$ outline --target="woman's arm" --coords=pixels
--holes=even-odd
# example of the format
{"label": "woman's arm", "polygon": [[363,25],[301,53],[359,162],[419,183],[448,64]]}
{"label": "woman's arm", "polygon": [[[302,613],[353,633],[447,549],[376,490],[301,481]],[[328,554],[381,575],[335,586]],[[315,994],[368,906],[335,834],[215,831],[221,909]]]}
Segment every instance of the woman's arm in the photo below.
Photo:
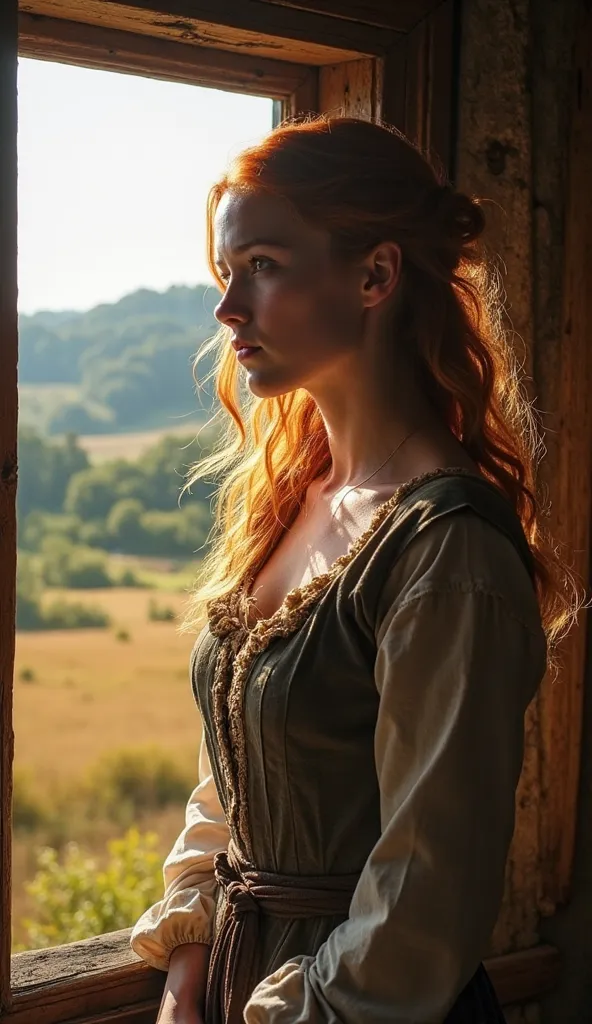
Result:
{"label": "woman's arm", "polygon": [[[184,828],[176,840],[163,865],[164,896],[160,901],[146,910],[133,927],[130,938],[131,949],[152,966],[167,972],[172,952],[179,946],[211,944],[217,885],[214,877],[213,866],[215,855],[228,847],[229,832],[216,789],[204,739],[202,738],[199,761],[199,783],[190,796],[186,807]],[[181,968],[177,968],[176,975],[183,972]],[[184,954],[199,957],[204,954]]]}
{"label": "woman's arm", "polygon": [[208,969],[210,954],[210,946],[202,943],[192,943],[178,946],[173,951],[170,957],[168,974],[156,1024],[203,1024]]}
{"label": "woman's arm", "polygon": [[[333,931],[315,957],[300,955],[257,985],[244,1013],[247,1024],[400,1024],[442,1021],[487,952],[503,892],[505,863],[514,825],[514,799],[523,759],[523,715],[545,670],[545,639],[534,612],[519,619],[512,602],[482,581],[461,580],[437,587],[428,583],[423,559],[403,600],[394,600],[377,629],[376,683],[380,696],[375,745],[383,833],[365,864],[351,904],[349,919]],[[433,558],[443,557],[438,546]]]}

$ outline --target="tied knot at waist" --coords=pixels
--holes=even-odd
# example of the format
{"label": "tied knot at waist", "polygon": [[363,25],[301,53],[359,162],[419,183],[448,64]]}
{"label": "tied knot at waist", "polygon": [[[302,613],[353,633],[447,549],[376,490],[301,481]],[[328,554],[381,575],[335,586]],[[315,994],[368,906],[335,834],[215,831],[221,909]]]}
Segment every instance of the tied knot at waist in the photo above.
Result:
{"label": "tied knot at waist", "polygon": [[254,974],[260,914],[289,919],[302,919],[335,915],[346,916],[359,875],[293,876],[260,871],[242,863],[237,850],[231,842],[227,852],[217,853],[214,863],[215,879],[223,889],[227,905],[224,920],[215,939],[210,960],[206,1006],[206,1024],[242,1024],[244,1007],[255,983]]}

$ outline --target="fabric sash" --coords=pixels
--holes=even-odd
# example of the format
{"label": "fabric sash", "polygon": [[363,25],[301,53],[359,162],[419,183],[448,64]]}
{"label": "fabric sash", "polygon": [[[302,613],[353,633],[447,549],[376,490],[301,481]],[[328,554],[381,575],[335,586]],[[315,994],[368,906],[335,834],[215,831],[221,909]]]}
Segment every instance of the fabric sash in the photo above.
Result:
{"label": "fabric sash", "polygon": [[256,983],[255,974],[260,915],[264,914],[287,919],[300,919],[338,915],[347,916],[353,893],[359,879],[359,874],[319,876],[290,876],[260,871],[241,864],[237,850],[231,842],[227,851],[217,853],[214,862],[214,871],[217,882],[223,887],[227,902],[224,919],[213,944],[209,967],[206,1001],[206,1024],[243,1024],[243,1009]]}

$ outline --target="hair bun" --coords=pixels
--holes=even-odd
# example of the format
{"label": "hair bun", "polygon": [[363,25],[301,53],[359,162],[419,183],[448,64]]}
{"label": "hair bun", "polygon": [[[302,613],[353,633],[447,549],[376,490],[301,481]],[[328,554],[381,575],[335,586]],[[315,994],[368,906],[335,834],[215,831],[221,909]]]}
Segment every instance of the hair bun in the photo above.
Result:
{"label": "hair bun", "polygon": [[479,202],[462,192],[457,192],[451,185],[443,185],[440,191],[440,209],[443,222],[447,228],[458,240],[462,244],[469,244],[477,239],[483,232],[485,225],[485,217]]}

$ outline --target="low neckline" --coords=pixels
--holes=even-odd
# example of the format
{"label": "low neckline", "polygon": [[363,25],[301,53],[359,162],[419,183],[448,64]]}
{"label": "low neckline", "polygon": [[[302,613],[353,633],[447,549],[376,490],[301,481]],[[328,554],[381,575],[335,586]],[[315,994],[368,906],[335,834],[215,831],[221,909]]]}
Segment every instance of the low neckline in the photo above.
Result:
{"label": "low neckline", "polygon": [[243,616],[245,591],[256,574],[257,570],[245,575],[237,585],[224,595],[208,603],[209,631],[218,641],[210,698],[225,790],[229,794],[228,819],[235,841],[247,859],[252,857],[248,810],[248,773],[246,740],[243,717],[244,694],[253,662],[277,638],[291,636],[303,626],[313,608],[328,590],[331,584],[368,544],[391,511],[395,510],[403,498],[428,481],[447,476],[462,476],[478,479],[488,486],[496,486],[481,474],[464,467],[443,467],[417,476],[399,486],[389,499],[379,505],[373,514],[368,528],[354,540],[344,555],[338,557],[325,573],[316,575],[306,584],[288,592],[277,609],[270,617],[259,617],[251,627],[247,627]]}
{"label": "low neckline", "polygon": [[221,601],[229,600],[233,606],[238,625],[247,635],[254,633],[266,633],[277,624],[281,624],[288,612],[301,603],[305,603],[313,591],[321,591],[329,586],[340,570],[345,569],[364,548],[374,535],[391,510],[396,509],[402,498],[423,483],[442,476],[468,476],[489,483],[481,474],[465,467],[443,467],[417,475],[399,485],[390,497],[376,507],[372,515],[367,529],[351,542],[346,552],[333,561],[325,572],[312,577],[307,583],[293,588],[287,592],[275,612],[266,617],[260,615],[251,626],[247,625],[248,604],[255,599],[248,592],[258,573],[265,564],[265,560],[243,578]]}

